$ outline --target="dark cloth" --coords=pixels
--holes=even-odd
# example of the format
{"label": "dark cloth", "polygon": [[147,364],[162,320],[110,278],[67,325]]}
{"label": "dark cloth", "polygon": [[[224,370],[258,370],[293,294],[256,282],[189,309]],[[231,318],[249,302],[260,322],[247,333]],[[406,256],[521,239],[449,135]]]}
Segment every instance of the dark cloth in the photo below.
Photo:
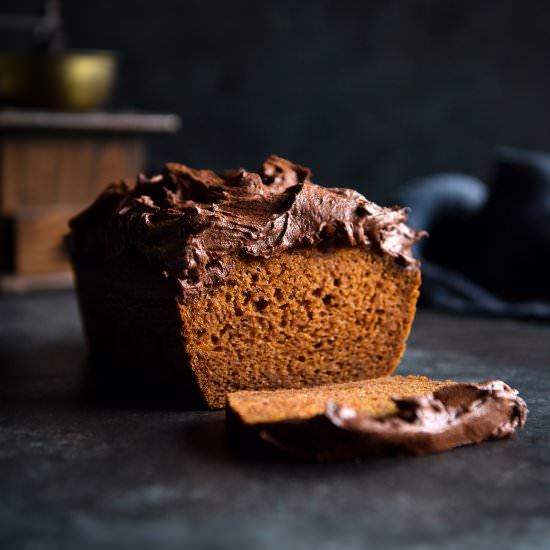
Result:
{"label": "dark cloth", "polygon": [[426,229],[431,235],[417,245],[415,252],[422,262],[423,281],[421,299],[426,305],[459,313],[471,313],[550,320],[550,154],[502,147],[496,151],[493,175],[488,184],[468,176],[453,174],[441,174],[415,180],[401,190],[396,198],[398,203],[412,207],[409,223],[412,227]]}

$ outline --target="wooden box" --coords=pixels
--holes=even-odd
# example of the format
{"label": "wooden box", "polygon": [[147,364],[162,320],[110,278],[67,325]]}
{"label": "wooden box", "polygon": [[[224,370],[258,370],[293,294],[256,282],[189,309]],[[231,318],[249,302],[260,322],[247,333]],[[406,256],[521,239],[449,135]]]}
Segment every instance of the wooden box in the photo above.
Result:
{"label": "wooden box", "polygon": [[[146,166],[146,135],[155,132],[175,132],[179,125],[179,119],[172,115],[92,113],[60,113],[21,111],[0,111],[0,277],[6,287],[23,289],[27,286],[40,286],[40,276],[51,283],[53,274],[66,274],[69,268],[62,242],[70,218],[89,204],[109,182],[125,179],[133,180]],[[33,282],[25,286],[25,280]],[[69,280],[65,275],[60,280]]]}

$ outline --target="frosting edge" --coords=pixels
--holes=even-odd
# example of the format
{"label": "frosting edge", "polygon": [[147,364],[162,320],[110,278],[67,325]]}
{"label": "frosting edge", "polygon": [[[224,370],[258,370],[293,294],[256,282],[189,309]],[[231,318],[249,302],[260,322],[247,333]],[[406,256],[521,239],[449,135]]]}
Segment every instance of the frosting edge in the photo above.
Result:
{"label": "frosting edge", "polygon": [[267,258],[300,246],[315,246],[323,243],[366,247],[393,258],[404,269],[418,269],[418,262],[412,255],[412,245],[426,233],[413,230],[406,225],[407,209],[397,207],[387,208],[376,205],[356,191],[349,189],[320,187],[311,181],[311,170],[271,155],[256,174],[242,169],[218,173],[208,170],[196,170],[180,164],[168,163],[162,174],[151,178],[140,176],[134,187],[122,182],[109,186],[89,208],[71,220],[68,242],[72,258],[76,263],[97,264],[121,255],[125,250],[133,249],[159,268],[165,276],[178,279],[184,294],[194,294],[223,281],[230,271],[229,257],[238,255]]}

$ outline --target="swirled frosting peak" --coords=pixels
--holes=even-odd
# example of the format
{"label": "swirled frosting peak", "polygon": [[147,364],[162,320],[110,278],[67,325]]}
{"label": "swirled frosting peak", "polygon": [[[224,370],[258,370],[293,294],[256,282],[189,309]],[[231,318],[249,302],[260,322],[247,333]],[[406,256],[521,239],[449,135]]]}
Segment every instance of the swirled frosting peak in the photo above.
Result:
{"label": "swirled frosting peak", "polygon": [[224,280],[230,272],[233,258],[243,256],[268,258],[298,246],[313,246],[324,242],[370,248],[383,255],[388,255],[405,268],[417,268],[417,263],[411,253],[411,246],[424,234],[406,227],[407,209],[379,207],[354,190],[323,187],[312,183],[310,170],[276,156],[270,156],[257,173],[241,169],[216,173],[210,170],[196,170],[181,164],[168,163],[162,174],[149,178],[140,175],[134,187],[123,182],[110,185],[87,210],[71,220],[68,241],[74,262],[99,263],[120,255],[127,249],[135,250],[169,277],[177,279],[186,293],[195,293]]}

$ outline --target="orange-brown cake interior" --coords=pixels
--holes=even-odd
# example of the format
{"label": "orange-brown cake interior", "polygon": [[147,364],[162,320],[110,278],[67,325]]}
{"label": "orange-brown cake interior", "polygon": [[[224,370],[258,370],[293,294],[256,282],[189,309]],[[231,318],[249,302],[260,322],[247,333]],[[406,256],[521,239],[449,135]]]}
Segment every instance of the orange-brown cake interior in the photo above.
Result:
{"label": "orange-brown cake interior", "polygon": [[320,247],[295,250],[267,260],[249,259],[236,260],[226,282],[200,297],[193,305],[182,304],[180,308],[187,355],[200,387],[211,407],[224,407],[227,393],[241,389],[295,388],[378,377],[390,374],[396,367],[401,357],[414,315],[420,277],[417,269],[408,270],[395,264],[394,260],[366,249],[343,247]]}
{"label": "orange-brown cake interior", "polygon": [[390,376],[376,379],[328,385],[320,387],[299,390],[243,391],[233,393],[228,396],[227,408],[245,424],[255,424],[268,423],[293,419],[306,419],[324,413],[328,400],[332,401],[339,405],[349,406],[361,414],[379,417],[388,415],[398,411],[391,397],[406,398],[427,394],[454,383],[450,381],[434,381],[425,377],[411,376]]}

